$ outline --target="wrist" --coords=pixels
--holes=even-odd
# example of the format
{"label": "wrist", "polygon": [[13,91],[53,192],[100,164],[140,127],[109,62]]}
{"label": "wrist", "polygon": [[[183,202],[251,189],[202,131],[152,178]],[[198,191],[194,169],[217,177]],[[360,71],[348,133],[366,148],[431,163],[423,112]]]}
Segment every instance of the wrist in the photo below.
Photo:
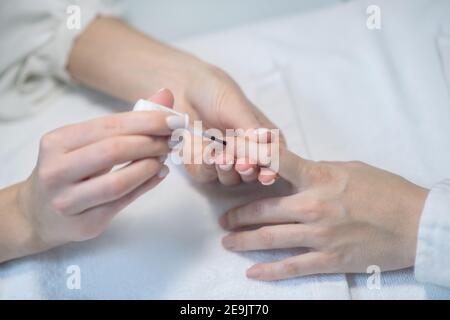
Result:
{"label": "wrist", "polygon": [[35,248],[36,244],[35,238],[35,234],[31,225],[23,212],[23,205],[21,202],[20,191],[26,182],[22,182],[0,191],[0,195],[2,204],[0,211],[1,222],[0,227],[0,263],[9,260],[30,254],[36,252]]}

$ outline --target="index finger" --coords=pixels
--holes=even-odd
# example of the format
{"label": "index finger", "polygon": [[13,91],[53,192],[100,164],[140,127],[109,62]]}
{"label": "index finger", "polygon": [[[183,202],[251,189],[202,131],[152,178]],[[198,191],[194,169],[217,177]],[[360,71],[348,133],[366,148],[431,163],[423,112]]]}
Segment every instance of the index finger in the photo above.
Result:
{"label": "index finger", "polygon": [[62,148],[66,151],[70,151],[106,138],[121,135],[147,135],[166,136],[171,134],[172,130],[169,126],[166,120],[169,117],[180,117],[160,111],[140,111],[138,112],[128,112],[120,113],[76,124],[66,126],[56,130],[56,131],[63,141],[59,141]]}
{"label": "index finger", "polygon": [[233,150],[236,158],[249,158],[261,167],[270,168],[273,172],[278,173],[281,177],[294,184],[298,185],[301,180],[306,177],[307,172],[306,168],[313,162],[309,160],[304,159],[275,142],[263,144],[239,137],[227,138],[227,150]]}

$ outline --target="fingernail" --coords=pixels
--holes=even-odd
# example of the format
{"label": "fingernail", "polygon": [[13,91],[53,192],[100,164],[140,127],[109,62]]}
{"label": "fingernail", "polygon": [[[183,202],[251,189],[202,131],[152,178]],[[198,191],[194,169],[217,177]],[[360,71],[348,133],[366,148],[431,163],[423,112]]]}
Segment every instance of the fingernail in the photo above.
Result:
{"label": "fingernail", "polygon": [[270,139],[270,135],[267,133],[270,133],[270,130],[266,128],[259,128],[254,130],[255,135],[257,136],[258,142],[265,143],[267,143]]}
{"label": "fingernail", "polygon": [[167,89],[168,88],[163,88],[165,87],[161,88],[156,92],[159,93]]}
{"label": "fingernail", "polygon": [[262,135],[267,133],[270,130],[266,128],[258,128],[254,130],[254,133],[258,135]]}
{"label": "fingernail", "polygon": [[227,249],[233,249],[234,244],[233,243],[233,239],[229,236],[225,236],[222,240],[222,245]]}
{"label": "fingernail", "polygon": [[168,156],[166,155],[162,155],[164,156],[160,156],[159,159],[160,162],[163,163],[165,162]]}
{"label": "fingernail", "polygon": [[228,163],[230,164],[220,164],[219,167],[221,170],[226,171],[230,171],[233,166],[233,163]]}
{"label": "fingernail", "polygon": [[222,228],[226,229],[227,225],[227,216],[228,215],[224,214],[219,218],[219,223]]}
{"label": "fingernail", "polygon": [[181,128],[185,128],[185,123],[186,121],[184,116],[173,115],[166,117],[166,122],[169,128],[173,130]]}
{"label": "fingernail", "polygon": [[261,268],[257,267],[254,266],[247,270],[247,277],[252,278],[259,278],[262,273],[262,272]]}
{"label": "fingernail", "polygon": [[268,186],[272,185],[275,181],[275,179],[273,179],[267,182],[260,181],[262,185],[267,186]]}
{"label": "fingernail", "polygon": [[169,148],[173,149],[174,148],[179,144],[183,142],[183,136],[179,136],[178,139],[180,140],[175,140],[171,138],[168,139],[168,144]]}
{"label": "fingernail", "polygon": [[160,171],[159,171],[157,175],[159,179],[160,178],[163,178],[167,176],[169,172],[169,168],[167,166],[163,166]]}
{"label": "fingernail", "polygon": [[276,174],[277,173],[272,170],[267,168],[261,168],[260,173],[260,175],[265,176],[267,176]]}
{"label": "fingernail", "polygon": [[239,172],[240,174],[246,176],[248,176],[254,173],[254,168],[250,167],[252,168],[250,168],[246,170],[241,172],[240,170]]}

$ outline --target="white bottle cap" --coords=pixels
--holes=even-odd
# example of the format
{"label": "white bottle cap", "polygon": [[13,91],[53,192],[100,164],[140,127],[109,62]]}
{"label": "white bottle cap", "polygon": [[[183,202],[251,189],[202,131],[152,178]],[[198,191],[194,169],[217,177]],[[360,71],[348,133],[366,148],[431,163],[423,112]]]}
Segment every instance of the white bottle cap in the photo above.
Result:
{"label": "white bottle cap", "polygon": [[183,116],[185,120],[185,128],[188,128],[189,122],[189,116],[187,113],[183,113],[176,111],[172,109],[155,103],[147,100],[141,99],[136,102],[136,103],[133,108],[133,111],[161,111],[171,113],[179,116]]}

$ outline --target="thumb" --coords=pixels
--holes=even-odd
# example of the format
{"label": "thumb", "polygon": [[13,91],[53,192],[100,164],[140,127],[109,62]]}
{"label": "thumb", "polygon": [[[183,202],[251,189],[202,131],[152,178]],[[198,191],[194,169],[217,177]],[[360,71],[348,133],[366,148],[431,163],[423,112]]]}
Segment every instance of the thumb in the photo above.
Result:
{"label": "thumb", "polygon": [[171,108],[173,108],[174,101],[174,97],[171,91],[167,89],[164,88],[158,91],[158,92],[147,99],[148,100],[157,104],[165,106]]}
{"label": "thumb", "polygon": [[220,116],[222,125],[226,128],[239,129],[244,129],[244,130],[260,128],[262,124],[260,120],[259,111],[244,95],[239,89],[238,95],[235,93],[224,97],[220,104],[221,108]]}

